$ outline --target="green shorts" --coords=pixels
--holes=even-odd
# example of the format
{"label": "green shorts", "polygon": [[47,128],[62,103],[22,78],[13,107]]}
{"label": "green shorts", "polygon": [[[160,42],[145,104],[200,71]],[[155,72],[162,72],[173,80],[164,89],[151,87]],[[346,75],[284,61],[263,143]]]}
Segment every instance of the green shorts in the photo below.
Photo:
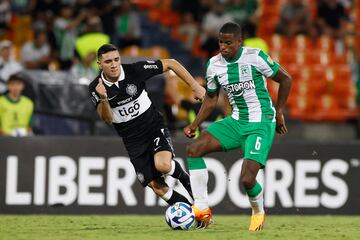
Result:
{"label": "green shorts", "polygon": [[227,151],[239,148],[242,148],[244,153],[244,158],[247,159],[254,160],[260,164],[262,168],[265,166],[268,155],[271,148],[275,132],[276,122],[240,122],[234,119],[231,116],[215,122],[210,125],[206,130],[212,135],[219,141],[222,146],[223,151]]}

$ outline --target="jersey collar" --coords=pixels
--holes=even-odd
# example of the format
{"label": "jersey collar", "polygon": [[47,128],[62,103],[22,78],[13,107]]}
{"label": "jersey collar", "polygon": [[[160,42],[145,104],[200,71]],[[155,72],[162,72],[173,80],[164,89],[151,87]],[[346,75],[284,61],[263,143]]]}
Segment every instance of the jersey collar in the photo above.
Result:
{"label": "jersey collar", "polygon": [[102,71],[101,74],[101,78],[105,84],[109,87],[110,87],[115,84],[119,89],[119,81],[121,81],[125,79],[125,75],[122,65],[120,65],[120,75],[117,81],[115,82],[111,82],[107,80],[106,79]]}
{"label": "jersey collar", "polygon": [[226,62],[231,63],[233,63],[237,61],[240,57],[243,51],[243,47],[240,47],[240,48],[237,53],[235,57],[230,59],[223,58],[226,60]]}

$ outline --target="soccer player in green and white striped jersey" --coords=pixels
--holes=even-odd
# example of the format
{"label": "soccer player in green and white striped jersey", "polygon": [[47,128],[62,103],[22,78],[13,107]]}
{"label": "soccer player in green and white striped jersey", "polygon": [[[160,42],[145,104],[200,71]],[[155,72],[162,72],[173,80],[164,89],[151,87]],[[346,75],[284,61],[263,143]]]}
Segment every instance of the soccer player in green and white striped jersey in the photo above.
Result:
{"label": "soccer player in green and white striped jersey", "polygon": [[[194,199],[194,209],[199,228],[207,227],[211,221],[211,211],[208,205],[208,195],[207,190],[208,174],[205,162],[202,157],[208,153],[216,151],[226,151],[239,148],[243,148],[244,158],[240,179],[246,190],[252,209],[252,216],[249,231],[257,231],[263,228],[265,217],[263,202],[263,193],[261,185],[256,180],[258,170],[265,167],[267,157],[272,144],[275,131],[280,134],[285,134],[287,130],[283,115],[283,111],[291,86],[291,77],[282,67],[261,50],[255,48],[241,47],[241,30],[238,24],[232,23],[225,23],[219,31],[219,41],[220,53],[209,60],[206,68],[207,93],[197,117],[191,124],[184,128],[185,135],[192,138],[197,128],[211,112],[217,103],[220,88],[224,88],[232,108],[232,114],[228,117],[213,123],[191,144],[187,147],[188,163],[191,183]],[[277,102],[274,106],[267,90],[265,76],[279,83]]]}

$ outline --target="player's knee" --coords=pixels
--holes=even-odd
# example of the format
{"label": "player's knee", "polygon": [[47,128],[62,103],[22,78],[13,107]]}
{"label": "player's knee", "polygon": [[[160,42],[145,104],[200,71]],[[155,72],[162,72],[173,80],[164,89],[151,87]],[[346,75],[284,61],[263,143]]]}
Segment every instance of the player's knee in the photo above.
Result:
{"label": "player's knee", "polygon": [[191,143],[193,144],[188,145],[186,149],[187,153],[187,156],[190,157],[201,157],[202,155],[201,149],[199,145],[197,144]]}
{"label": "player's knee", "polygon": [[172,160],[168,161],[162,160],[164,161],[156,161],[155,163],[155,167],[157,170],[158,171],[165,174],[168,173],[171,169],[171,161]]}

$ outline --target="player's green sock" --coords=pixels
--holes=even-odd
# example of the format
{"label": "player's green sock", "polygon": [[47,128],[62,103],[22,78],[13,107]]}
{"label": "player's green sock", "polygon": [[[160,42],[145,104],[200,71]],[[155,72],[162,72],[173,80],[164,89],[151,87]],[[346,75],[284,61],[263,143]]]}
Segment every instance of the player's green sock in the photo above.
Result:
{"label": "player's green sock", "polygon": [[208,191],[207,187],[208,179],[208,171],[205,162],[203,158],[187,158],[188,165],[190,176],[190,181],[194,199],[194,205],[201,210],[204,210],[208,208]]}
{"label": "player's green sock", "polygon": [[263,193],[261,185],[256,181],[255,185],[253,187],[249,189],[245,188],[246,192],[247,192],[252,209],[253,214],[264,214],[265,210],[264,212],[263,195]]}

